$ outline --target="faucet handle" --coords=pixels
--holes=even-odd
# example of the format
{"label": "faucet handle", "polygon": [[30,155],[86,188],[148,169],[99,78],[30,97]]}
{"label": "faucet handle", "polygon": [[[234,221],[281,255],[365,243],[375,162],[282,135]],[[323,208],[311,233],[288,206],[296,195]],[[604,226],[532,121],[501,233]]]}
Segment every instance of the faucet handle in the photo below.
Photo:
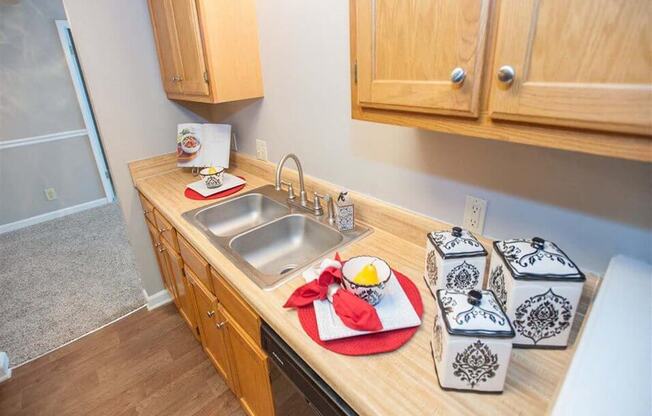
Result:
{"label": "faucet handle", "polygon": [[284,184],[287,188],[288,192],[288,200],[292,200],[296,199],[296,197],[294,192],[292,183],[283,181],[281,181],[281,188]]}
{"label": "faucet handle", "polygon": [[320,199],[330,199],[330,195],[321,195],[317,192],[313,192],[313,212],[315,216],[319,216],[323,215],[323,209],[321,206]]}

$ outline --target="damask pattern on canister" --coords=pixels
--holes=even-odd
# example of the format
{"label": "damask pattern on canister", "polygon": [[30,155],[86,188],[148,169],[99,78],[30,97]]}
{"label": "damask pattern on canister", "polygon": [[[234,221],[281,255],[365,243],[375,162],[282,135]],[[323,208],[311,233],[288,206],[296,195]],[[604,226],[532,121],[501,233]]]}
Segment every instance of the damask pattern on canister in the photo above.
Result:
{"label": "damask pattern on canister", "polygon": [[446,288],[462,291],[466,291],[474,289],[479,282],[480,274],[476,267],[464,261],[463,263],[453,268],[448,274],[446,278]]}
{"label": "damask pattern on canister", "polygon": [[434,250],[430,250],[427,255],[427,278],[432,288],[436,287],[438,277],[436,259],[436,254]]}
{"label": "damask pattern on canister", "polygon": [[567,299],[554,293],[552,289],[542,294],[531,297],[517,307],[515,314],[515,319],[513,323],[516,331],[521,335],[532,340],[535,345],[540,341],[544,339],[553,337],[560,334],[569,327],[572,316],[572,305]]}
{"label": "damask pattern on canister", "polygon": [[432,345],[433,351],[433,358],[437,361],[441,361],[442,355],[442,330],[441,326],[437,323],[435,323],[433,331]]}
{"label": "damask pattern on canister", "polygon": [[489,289],[493,291],[497,298],[503,309],[506,310],[507,291],[505,285],[505,277],[503,267],[504,266],[500,265],[491,272],[489,280]]}
{"label": "damask pattern on canister", "polygon": [[479,339],[471,344],[462,352],[456,354],[455,360],[452,365],[454,370],[453,374],[465,382],[472,388],[478,384],[486,381],[495,376],[496,372],[500,366],[498,362],[498,356],[492,352],[490,348]]}

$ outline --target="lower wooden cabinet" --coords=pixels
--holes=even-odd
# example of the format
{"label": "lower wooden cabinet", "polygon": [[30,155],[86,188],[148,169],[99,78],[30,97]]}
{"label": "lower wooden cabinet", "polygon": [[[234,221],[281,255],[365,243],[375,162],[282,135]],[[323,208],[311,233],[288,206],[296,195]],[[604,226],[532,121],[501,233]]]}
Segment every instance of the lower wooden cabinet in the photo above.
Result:
{"label": "lower wooden cabinet", "polygon": [[161,239],[163,250],[166,255],[170,276],[174,286],[178,300],[177,304],[179,312],[182,317],[191,329],[195,337],[200,340],[197,328],[197,324],[194,300],[189,289],[189,284],[183,270],[183,262],[181,258],[166,239]]}
{"label": "lower wooden cabinet", "polygon": [[274,406],[269,375],[268,358],[264,351],[254,343],[237,322],[220,304],[218,308],[226,319],[226,328],[230,345],[231,357],[238,383],[237,392],[240,402],[244,409],[249,415],[262,416],[274,416]]}
{"label": "lower wooden cabinet", "polygon": [[[260,317],[226,280],[210,267],[206,261],[174,228],[149,202],[142,194],[141,198],[146,214],[146,222],[153,244],[163,283],[173,299],[182,318],[192,330],[194,336],[200,341],[205,352],[213,365],[239,400],[246,413],[250,416],[275,416],[275,411],[267,356],[262,348],[260,338]],[[152,218],[157,221],[153,224],[148,218]],[[197,275],[194,269],[198,270],[201,275]]]}
{"label": "lower wooden cabinet", "polygon": [[145,220],[152,241],[153,247],[157,262],[164,286],[169,293],[176,305],[177,301],[176,292],[169,276],[169,269],[167,263],[166,256],[163,250],[160,236],[155,225],[148,220]]}
{"label": "lower wooden cabinet", "polygon": [[186,272],[192,287],[192,291],[194,295],[197,308],[197,313],[202,345],[209,358],[216,369],[224,379],[234,393],[236,390],[229,362],[229,356],[228,345],[226,337],[225,318],[219,310],[217,298],[208,291],[195,275],[191,271],[186,268]]}

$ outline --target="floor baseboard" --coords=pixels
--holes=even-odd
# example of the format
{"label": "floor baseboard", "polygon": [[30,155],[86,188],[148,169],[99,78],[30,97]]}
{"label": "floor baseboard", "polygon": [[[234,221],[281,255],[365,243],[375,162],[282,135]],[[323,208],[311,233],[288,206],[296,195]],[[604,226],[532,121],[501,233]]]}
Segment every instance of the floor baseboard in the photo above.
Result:
{"label": "floor baseboard", "polygon": [[172,302],[172,299],[168,291],[164,289],[150,296],[147,293],[143,288],[143,293],[146,299],[147,303],[147,307],[148,311],[152,310]]}
{"label": "floor baseboard", "polygon": [[0,225],[0,234],[6,233],[37,224],[83,211],[101,206],[109,203],[108,198],[101,198],[99,199],[72,206],[64,208],[54,211],[9,223]]}

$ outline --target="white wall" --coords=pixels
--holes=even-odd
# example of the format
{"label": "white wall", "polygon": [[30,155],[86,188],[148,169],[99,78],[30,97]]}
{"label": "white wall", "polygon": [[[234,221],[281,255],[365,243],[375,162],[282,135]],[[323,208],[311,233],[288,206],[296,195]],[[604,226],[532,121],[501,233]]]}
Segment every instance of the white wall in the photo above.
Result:
{"label": "white wall", "polygon": [[166,98],[162,88],[152,31],[146,0],[65,0],[64,3],[93,106],[118,197],[127,223],[128,235],[136,256],[137,265],[144,288],[150,296],[163,288],[139,202],[128,171],[127,162],[174,151],[177,123],[203,120],[198,116]]}
{"label": "white wall", "polygon": [[276,161],[286,152],[297,152],[307,173],[451,223],[461,224],[466,194],[488,200],[485,235],[495,238],[540,236],[555,241],[586,270],[603,273],[612,254],[622,253],[652,262],[652,165],[573,153],[351,120],[349,86],[348,1],[289,0],[285,1],[258,0],[257,4],[265,91],[265,99],[246,106],[240,104],[216,108],[214,119],[221,119],[227,113],[238,134],[240,149],[255,155],[255,139],[267,140],[270,160]]}
{"label": "white wall", "polygon": [[[7,141],[85,129],[78,102],[57,32],[55,19],[66,19],[62,0],[24,0],[16,3],[0,2],[0,226],[10,224],[43,214],[104,198],[104,192],[88,137],[82,136],[56,141],[7,148]],[[54,187],[59,198],[50,202],[45,198],[44,189]]]}

